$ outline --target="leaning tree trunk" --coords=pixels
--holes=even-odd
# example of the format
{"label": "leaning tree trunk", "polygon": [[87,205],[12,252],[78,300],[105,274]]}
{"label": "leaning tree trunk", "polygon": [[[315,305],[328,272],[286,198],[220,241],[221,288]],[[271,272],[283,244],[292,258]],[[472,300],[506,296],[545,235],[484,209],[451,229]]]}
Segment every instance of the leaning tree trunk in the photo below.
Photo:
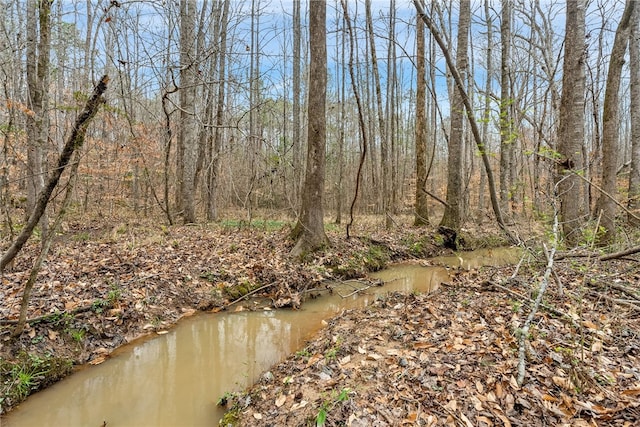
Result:
{"label": "leaning tree trunk", "polygon": [[102,96],[106,89],[109,78],[106,74],[101,79],[95,88],[91,97],[87,102],[82,112],[76,120],[70,136],[65,145],[59,157],[57,165],[52,171],[47,183],[38,196],[35,207],[22,231],[0,260],[0,271],[4,271],[5,267],[12,261],[22,248],[31,235],[36,225],[44,213],[53,191],[57,185],[64,170],[68,165],[74,151],[81,148],[83,144],[87,128],[91,120],[97,113],[100,105],[106,101]]}
{"label": "leaning tree trunk", "polygon": [[498,224],[512,242],[518,243],[518,238],[511,233],[504,222],[499,205],[493,173],[491,169],[488,156],[474,115],[474,111],[469,97],[466,92],[464,82],[458,71],[449,51],[442,37],[430,17],[425,14],[423,5],[421,0],[413,0],[415,6],[417,11],[429,29],[434,39],[439,46],[442,52],[457,87],[461,94],[464,105],[475,142],[482,158],[484,167],[486,172],[492,207]]}

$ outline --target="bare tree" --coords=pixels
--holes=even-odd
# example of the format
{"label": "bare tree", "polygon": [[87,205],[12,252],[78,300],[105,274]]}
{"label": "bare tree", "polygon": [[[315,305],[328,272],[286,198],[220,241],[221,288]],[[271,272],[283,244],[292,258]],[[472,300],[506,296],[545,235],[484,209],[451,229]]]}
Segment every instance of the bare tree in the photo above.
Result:
{"label": "bare tree", "polygon": [[584,134],[585,55],[585,16],[586,0],[573,0],[567,2],[562,89],[562,95],[560,105],[560,118],[557,149],[562,159],[557,165],[556,178],[559,197],[561,202],[560,215],[564,237],[568,245],[575,245],[579,240],[582,226],[587,219],[588,209],[588,197],[584,183],[578,174],[583,172],[585,165],[583,156]]}
{"label": "bare tree", "polygon": [[375,41],[371,5],[371,0],[366,0],[365,5],[366,23],[369,40],[371,62],[375,91],[376,111],[377,109],[380,144],[381,182],[382,212],[384,216],[385,225],[388,229],[391,225],[391,217],[389,213],[390,207],[390,194],[389,163],[388,134],[384,114],[381,86],[378,65],[376,44]]}
{"label": "bare tree", "polygon": [[613,242],[616,234],[615,219],[617,212],[617,206],[613,198],[617,195],[617,179],[620,120],[620,85],[622,70],[628,39],[630,18],[636,1],[627,0],[624,12],[616,32],[612,51],[610,56],[605,93],[603,116],[603,129],[602,152],[603,156],[602,175],[602,190],[597,203],[596,210],[601,217],[600,222],[606,231],[598,240],[599,244],[608,244]]}
{"label": "bare tree", "polygon": [[[450,127],[448,160],[446,205],[444,214],[440,224],[455,230],[459,229],[465,217],[463,184],[462,179],[464,154],[464,123],[465,117],[463,96],[460,88],[455,84],[451,100]],[[468,66],[468,50],[469,32],[471,17],[470,0],[461,0],[460,5],[457,37],[456,58],[455,65],[463,85],[466,85]]]}
{"label": "bare tree", "polygon": [[425,35],[424,24],[419,16],[416,23],[416,54],[417,82],[415,100],[416,108],[415,137],[416,167],[416,185],[414,219],[414,225],[419,226],[429,224],[428,209],[428,202],[426,190],[427,172],[427,125],[426,102],[426,69],[425,46]]}
{"label": "bare tree", "polygon": [[422,0],[414,0],[413,2],[419,15],[423,20],[429,29],[435,41],[441,49],[456,86],[460,93],[467,116],[476,145],[482,158],[487,177],[487,182],[493,210],[498,224],[512,242],[518,242],[517,237],[512,234],[508,229],[503,219],[500,208],[498,199],[495,188],[495,183],[492,170],[490,166],[485,144],[482,139],[478,125],[473,114],[473,110],[471,101],[465,89],[465,83],[456,66],[443,38],[430,17],[425,12]]}
{"label": "bare tree", "polygon": [[508,215],[510,211],[510,200],[512,197],[511,191],[513,170],[514,166],[513,162],[515,147],[515,140],[513,127],[512,104],[516,101],[512,98],[511,87],[511,16],[512,4],[511,0],[502,0],[501,21],[500,31],[501,37],[501,48],[500,79],[501,83],[500,98],[499,124],[500,130],[500,192],[501,206],[503,214]]}
{"label": "bare tree", "polygon": [[326,115],[327,63],[326,32],[326,0],[309,0],[309,29],[310,51],[308,105],[308,133],[307,138],[308,144],[306,170],[304,185],[302,191],[302,201],[301,212],[297,223],[292,232],[292,238],[296,239],[296,243],[291,253],[295,257],[316,249],[328,243],[324,228],[324,214],[323,203],[325,172],[326,133]]}
{"label": "bare tree", "polygon": [[179,198],[183,221],[188,224],[196,221],[195,202],[196,173],[198,154],[197,124],[195,112],[196,104],[196,77],[197,73],[196,54],[196,40],[195,36],[196,24],[197,2],[193,0],[180,0],[180,127],[178,145],[179,156],[178,160],[181,164],[179,179]]}
{"label": "bare tree", "polygon": [[[631,149],[630,174],[628,186],[628,209],[637,215],[640,208],[640,7],[634,7],[630,25],[630,43],[629,47],[630,55],[630,104],[631,126]],[[633,215],[628,215],[628,222],[633,225],[638,226],[640,223]]]}
{"label": "bare tree", "polygon": [[[27,199],[27,217],[35,209],[37,196],[44,186],[45,162],[45,153],[48,131],[47,107],[50,58],[51,18],[51,6],[54,0],[27,0],[27,59],[26,63],[28,96],[28,106],[32,113],[27,115],[26,127],[29,144],[27,155],[28,172]],[[47,233],[48,223],[46,212],[44,212],[40,223],[44,242]]]}

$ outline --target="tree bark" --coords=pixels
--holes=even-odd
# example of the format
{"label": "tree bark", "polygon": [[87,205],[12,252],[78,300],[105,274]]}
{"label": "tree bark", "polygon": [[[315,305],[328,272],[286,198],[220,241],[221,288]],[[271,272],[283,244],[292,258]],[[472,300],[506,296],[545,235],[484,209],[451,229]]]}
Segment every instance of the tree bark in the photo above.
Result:
{"label": "tree bark", "polygon": [[416,23],[416,54],[417,80],[415,100],[416,106],[415,137],[416,165],[416,187],[415,198],[414,221],[415,226],[429,225],[428,206],[428,202],[426,190],[427,172],[427,126],[426,103],[426,69],[425,46],[425,37],[424,24],[419,16]]}
{"label": "tree bark", "polygon": [[512,196],[512,180],[510,179],[513,173],[513,163],[515,139],[513,132],[513,118],[511,113],[513,101],[511,91],[511,12],[512,7],[511,0],[502,0],[501,23],[500,29],[501,39],[501,60],[500,79],[501,83],[500,94],[499,116],[500,134],[500,195],[501,207],[503,214],[508,216],[510,212],[510,203]]}
{"label": "tree bark", "polygon": [[222,11],[220,27],[219,48],[218,90],[215,117],[215,123],[213,147],[209,166],[207,179],[209,191],[207,205],[207,220],[217,220],[219,216],[217,202],[217,198],[220,168],[220,157],[222,149],[222,128],[223,124],[226,87],[225,82],[226,76],[227,34],[229,5],[230,1],[225,0],[222,6]]}
{"label": "tree bark", "polygon": [[468,67],[468,52],[469,30],[471,16],[470,5],[470,0],[461,0],[459,14],[455,66],[460,76],[462,88],[458,87],[458,83],[455,84],[452,92],[450,114],[450,132],[448,144],[447,181],[446,205],[444,215],[439,225],[457,230],[461,227],[465,216],[465,207],[462,177],[464,162],[464,128],[465,110],[462,91],[466,90]]}
{"label": "tree bark", "polygon": [[577,175],[584,172],[585,163],[583,155],[585,114],[584,113],[585,75],[585,16],[586,0],[573,0],[567,2],[566,30],[565,34],[562,93],[560,104],[560,112],[559,127],[557,135],[557,150],[563,161],[558,163],[555,180],[558,185],[558,193],[560,200],[560,218],[564,237],[568,246],[576,245],[580,241],[582,226],[586,222],[589,209],[588,196],[585,185]]}
{"label": "tree bark", "polygon": [[323,205],[325,170],[326,136],[326,105],[327,71],[326,26],[326,0],[314,0],[309,2],[309,29],[310,51],[307,130],[307,139],[308,143],[306,172],[302,195],[301,213],[298,221],[292,232],[292,236],[297,242],[291,252],[291,256],[300,256],[317,249],[329,243],[324,228],[324,212]]}
{"label": "tree bark", "polygon": [[[631,155],[630,174],[628,186],[628,195],[629,199],[627,205],[629,210],[640,217],[640,7],[636,6],[633,11],[630,27],[630,92],[631,138]],[[640,226],[640,222],[632,215],[627,215],[627,220],[630,225]]]}
{"label": "tree bark", "polygon": [[598,245],[604,245],[612,243],[616,237],[615,220],[618,208],[611,198],[617,196],[617,179],[619,140],[620,118],[620,86],[621,76],[628,39],[628,30],[631,16],[636,1],[627,0],[624,12],[616,32],[613,46],[610,58],[606,84],[603,115],[602,166],[602,188],[608,194],[599,194],[596,211],[601,216],[600,223],[605,230],[604,234],[598,236]]}
{"label": "tree bark", "polygon": [[416,9],[429,29],[433,37],[440,48],[445,58],[446,62],[453,77],[457,88],[460,90],[469,122],[475,142],[482,158],[487,177],[492,207],[498,224],[512,242],[518,243],[518,239],[509,231],[503,219],[500,208],[496,192],[495,182],[483,141],[481,137],[479,129],[473,113],[471,102],[465,90],[464,82],[457,69],[442,37],[430,17],[425,14],[421,0],[413,0]]}
{"label": "tree bark", "polygon": [[180,0],[180,121],[179,146],[182,154],[181,158],[182,164],[180,179],[180,207],[184,223],[192,223],[196,222],[195,205],[196,174],[198,154],[198,146],[196,114],[195,108],[196,88],[196,76],[197,70],[195,54],[195,48],[196,42],[195,38],[196,16],[197,5],[195,0]]}
{"label": "tree bark", "polygon": [[[28,99],[27,104],[31,110],[31,114],[26,115],[26,126],[28,143],[27,160],[28,167],[27,202],[26,212],[29,216],[37,204],[37,196],[44,186],[46,140],[48,139],[48,126],[47,107],[50,58],[51,18],[51,6],[54,0],[27,0],[27,61],[26,65],[27,77]],[[48,221],[45,211],[41,219],[42,242],[46,240]]]}

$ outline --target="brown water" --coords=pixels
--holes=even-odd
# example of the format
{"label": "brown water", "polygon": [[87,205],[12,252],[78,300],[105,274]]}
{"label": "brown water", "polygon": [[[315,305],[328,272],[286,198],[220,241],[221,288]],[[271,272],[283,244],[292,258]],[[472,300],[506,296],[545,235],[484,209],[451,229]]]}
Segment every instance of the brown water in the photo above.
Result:
{"label": "brown water", "polygon": [[[168,333],[124,348],[103,364],[86,368],[45,390],[35,394],[0,421],[0,427],[37,426],[67,426],[100,427],[105,420],[108,427],[137,426],[216,426],[224,412],[214,404],[226,392],[239,390],[254,382],[261,374],[293,352],[304,347],[304,343],[322,326],[322,321],[347,308],[367,306],[379,295],[392,291],[427,292],[449,278],[449,270],[439,266],[429,267],[413,264],[400,264],[372,275],[388,283],[382,287],[373,287],[348,297],[343,297],[363,287],[363,283],[351,282],[338,286],[334,294],[306,302],[300,311],[287,310],[202,314],[184,320]],[[465,268],[512,263],[517,262],[517,251],[508,249],[463,253],[460,257],[443,257],[432,259],[436,263]]]}

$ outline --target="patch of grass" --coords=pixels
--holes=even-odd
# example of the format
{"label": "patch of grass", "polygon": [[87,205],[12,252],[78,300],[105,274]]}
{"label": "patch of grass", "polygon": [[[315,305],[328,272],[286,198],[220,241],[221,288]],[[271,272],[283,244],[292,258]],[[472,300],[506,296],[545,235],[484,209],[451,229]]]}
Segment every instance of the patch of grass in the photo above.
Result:
{"label": "patch of grass", "polygon": [[275,220],[261,219],[254,219],[250,223],[245,220],[232,219],[228,219],[220,222],[220,226],[225,229],[240,229],[245,228],[260,229],[269,232],[278,231],[285,227],[289,225],[288,221]]}
{"label": "patch of grass", "polygon": [[351,393],[353,393],[350,388],[343,388],[339,393],[336,391],[333,392],[331,398],[324,401],[321,406],[316,417],[315,421],[317,427],[324,426],[330,411],[339,403],[344,402],[348,400]]}
{"label": "patch of grass", "polygon": [[86,242],[90,240],[90,238],[91,238],[89,233],[85,231],[84,231],[77,234],[73,237],[73,239],[79,242]]}
{"label": "patch of grass", "polygon": [[307,348],[303,348],[305,349],[300,350],[295,353],[296,357],[303,358],[307,358],[311,357],[312,354],[311,353]]}
{"label": "patch of grass", "polygon": [[110,290],[107,295],[107,301],[110,306],[114,305],[120,301],[122,296],[122,290],[120,286],[116,284],[111,284],[110,289]]}
{"label": "patch of grass", "polygon": [[110,307],[110,306],[109,302],[103,299],[100,298],[95,300],[92,304],[92,309],[95,313],[100,314],[105,310],[103,309]]}
{"label": "patch of grass", "polygon": [[361,276],[370,271],[377,271],[383,269],[387,265],[391,258],[389,251],[386,247],[378,245],[372,245],[366,249],[355,252],[352,256],[346,259],[336,259],[336,262],[331,266],[333,275],[347,279]]}
{"label": "patch of grass", "polygon": [[23,401],[28,395],[53,383],[67,375],[71,372],[72,365],[71,361],[55,357],[48,354],[43,356],[32,353],[21,352],[14,360],[6,360],[0,357],[0,404],[5,408],[11,407]]}
{"label": "patch of grass", "polygon": [[67,330],[64,332],[68,333],[71,338],[78,343],[82,343],[84,340],[86,336],[86,330],[81,328],[80,329],[74,328],[72,328]]}
{"label": "patch of grass", "polygon": [[261,285],[252,281],[247,278],[244,278],[239,280],[237,284],[232,286],[226,287],[224,289],[225,294],[230,298],[234,300],[239,298],[258,288]]}
{"label": "patch of grass", "polygon": [[215,402],[219,406],[226,407],[227,409],[222,419],[220,420],[218,425],[226,427],[231,426],[239,426],[240,419],[240,415],[244,405],[241,403],[241,399],[247,395],[242,392],[226,392]]}

